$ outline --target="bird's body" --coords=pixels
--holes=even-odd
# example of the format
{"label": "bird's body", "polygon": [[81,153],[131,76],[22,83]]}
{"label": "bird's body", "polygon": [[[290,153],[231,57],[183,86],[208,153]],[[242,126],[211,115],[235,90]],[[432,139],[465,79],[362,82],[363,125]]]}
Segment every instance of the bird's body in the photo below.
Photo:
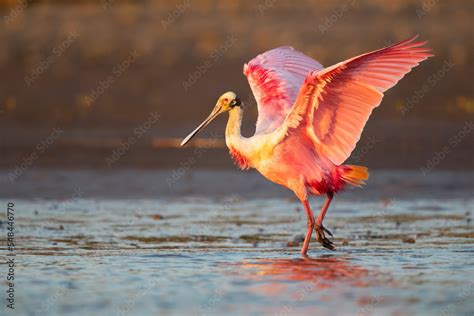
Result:
{"label": "bird's body", "polygon": [[[242,169],[256,168],[266,179],[291,189],[304,205],[308,218],[308,227],[301,254],[306,255],[312,231],[316,230],[316,237],[326,248],[334,249],[332,242],[326,238],[325,233],[332,234],[321,224],[334,194],[348,185],[361,186],[368,177],[367,167],[342,164],[352,152],[373,109],[380,104],[384,92],[394,85],[417,64],[430,56],[429,49],[421,47],[426,42],[414,42],[416,37],[388,47],[352,58],[324,69],[320,63],[289,47],[282,47],[265,52],[244,65],[244,71],[257,101],[259,113],[255,135],[248,138],[242,136],[240,131],[243,113],[243,109],[236,93],[228,92],[221,96],[210,116],[183,141],[182,146],[221,113],[228,112],[229,116],[225,134],[230,153],[236,165]],[[316,221],[308,204],[308,196],[327,194],[327,199]]]}
{"label": "bird's body", "polygon": [[240,125],[234,121],[234,114],[238,123],[241,119],[243,110],[238,109],[232,112],[226,128],[226,142],[231,156],[236,166],[244,170],[251,168],[255,168],[265,177],[269,180],[284,186],[294,191],[300,199],[304,200],[307,193],[318,195],[331,191],[336,192],[343,188],[344,183],[341,176],[345,169],[335,165],[328,159],[317,153],[308,137],[300,137],[293,135],[284,139],[276,146],[271,143],[272,133],[261,134],[248,138],[240,136]]}

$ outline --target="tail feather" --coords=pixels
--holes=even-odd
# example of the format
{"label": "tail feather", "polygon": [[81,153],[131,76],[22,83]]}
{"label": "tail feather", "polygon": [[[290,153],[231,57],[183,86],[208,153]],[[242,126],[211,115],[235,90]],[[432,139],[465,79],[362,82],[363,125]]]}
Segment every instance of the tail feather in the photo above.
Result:
{"label": "tail feather", "polygon": [[341,178],[347,183],[353,186],[360,187],[361,187],[365,184],[365,180],[367,180],[369,176],[368,168],[364,166],[352,165],[341,165],[340,170]]}

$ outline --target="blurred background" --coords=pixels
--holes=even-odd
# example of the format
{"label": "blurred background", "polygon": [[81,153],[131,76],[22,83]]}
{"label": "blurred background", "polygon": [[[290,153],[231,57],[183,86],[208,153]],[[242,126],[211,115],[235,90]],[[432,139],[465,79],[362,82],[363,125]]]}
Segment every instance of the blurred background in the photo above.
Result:
{"label": "blurred background", "polygon": [[242,65],[260,53],[282,45],[290,45],[328,66],[353,56],[397,42],[419,33],[421,40],[428,40],[435,56],[416,68],[395,87],[387,92],[381,107],[374,112],[351,160],[372,167],[420,169],[432,166],[443,169],[473,168],[474,137],[472,133],[474,116],[473,73],[473,2],[468,0],[445,1],[423,0],[368,1],[363,0],[313,1],[240,0],[236,1],[197,0],[159,1],[32,1],[2,0],[0,4],[0,70],[3,79],[0,83],[0,167],[7,169],[48,166],[59,167],[178,167],[194,156],[193,167],[233,167],[223,141],[226,118],[222,118],[200,135],[217,141],[193,143],[206,148],[196,154],[196,148],[178,149],[176,138],[183,137],[208,114],[220,94],[229,90],[236,91],[247,106],[243,134],[253,135],[257,111],[248,83],[242,72]]}

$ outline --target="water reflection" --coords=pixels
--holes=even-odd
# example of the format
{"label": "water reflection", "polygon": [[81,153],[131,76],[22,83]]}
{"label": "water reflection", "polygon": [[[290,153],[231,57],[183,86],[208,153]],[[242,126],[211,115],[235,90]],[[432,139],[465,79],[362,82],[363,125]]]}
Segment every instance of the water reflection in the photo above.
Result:
{"label": "water reflection", "polygon": [[322,289],[332,287],[340,283],[344,283],[354,287],[365,287],[373,284],[375,273],[370,272],[366,269],[351,262],[350,258],[329,256],[322,256],[317,258],[275,259],[256,259],[243,261],[240,265],[243,267],[242,272],[244,278],[254,281],[261,285],[261,290],[268,294],[274,293],[276,289],[285,290],[286,285],[302,281],[314,288]]}
{"label": "water reflection", "polygon": [[[355,311],[363,311],[367,306],[374,308],[373,298],[370,293],[370,289],[387,281],[379,272],[369,270],[354,263],[355,258],[339,254],[321,256],[314,258],[270,258],[245,260],[237,264],[239,276],[246,283],[245,292],[251,297],[259,298],[262,303],[260,308],[265,314],[276,315],[333,315],[335,310],[337,314],[349,314]],[[341,305],[341,301],[345,301],[351,296],[351,303]],[[252,304],[247,304],[247,308],[252,308]]]}

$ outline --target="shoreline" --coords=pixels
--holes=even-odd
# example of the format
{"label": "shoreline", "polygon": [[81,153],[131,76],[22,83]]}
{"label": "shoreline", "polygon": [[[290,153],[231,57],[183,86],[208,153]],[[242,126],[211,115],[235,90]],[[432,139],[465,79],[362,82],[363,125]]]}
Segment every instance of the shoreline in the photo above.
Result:
{"label": "shoreline", "polygon": [[[32,199],[36,198],[55,199],[67,199],[72,197],[79,188],[82,193],[80,198],[105,198],[118,199],[207,197],[216,198],[225,198],[233,194],[238,194],[245,198],[283,198],[296,199],[289,190],[267,180],[256,171],[191,169],[186,171],[172,182],[174,169],[143,169],[133,168],[108,170],[87,168],[73,169],[39,169],[35,168],[28,171],[13,182],[8,180],[8,170],[0,170],[0,180],[3,188],[0,194],[1,199],[15,198]],[[371,199],[376,200],[422,198],[460,198],[472,197],[474,192],[474,172],[434,170],[425,176],[419,171],[377,169],[372,167],[367,185],[363,189],[351,188],[337,195],[337,199]]]}

